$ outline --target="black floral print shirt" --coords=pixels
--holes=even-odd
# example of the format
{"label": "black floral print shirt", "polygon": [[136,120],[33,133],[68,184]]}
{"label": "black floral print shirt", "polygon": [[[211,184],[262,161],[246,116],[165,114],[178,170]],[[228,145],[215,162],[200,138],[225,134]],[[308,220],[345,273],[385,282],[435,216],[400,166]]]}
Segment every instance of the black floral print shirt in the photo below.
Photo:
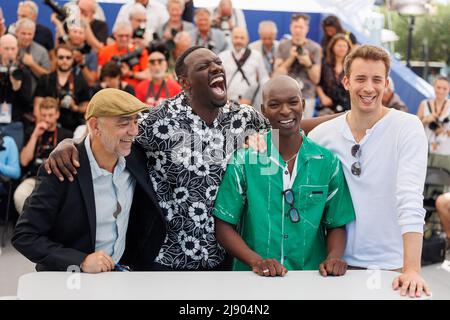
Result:
{"label": "black floral print shirt", "polygon": [[160,205],[166,218],[168,230],[166,238],[158,256],[156,262],[168,267],[179,270],[211,269],[219,265],[224,259],[225,253],[216,240],[214,222],[212,212],[217,191],[225,171],[229,158],[236,149],[242,146],[248,135],[268,129],[270,124],[263,116],[251,107],[233,102],[229,102],[219,110],[219,114],[210,127],[197,115],[192,110],[183,91],[154,109],[140,122],[137,142],[145,149],[148,159],[148,171]]}

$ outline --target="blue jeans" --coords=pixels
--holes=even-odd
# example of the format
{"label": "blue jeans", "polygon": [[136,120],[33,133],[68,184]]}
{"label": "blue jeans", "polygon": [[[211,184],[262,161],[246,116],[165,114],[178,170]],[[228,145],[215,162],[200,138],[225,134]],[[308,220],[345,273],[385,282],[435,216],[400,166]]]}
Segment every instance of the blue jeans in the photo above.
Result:
{"label": "blue jeans", "polygon": [[0,124],[0,130],[3,134],[5,136],[9,136],[13,138],[17,146],[19,153],[20,153],[24,143],[24,127],[22,122],[18,121],[16,122],[12,122],[9,124]]}

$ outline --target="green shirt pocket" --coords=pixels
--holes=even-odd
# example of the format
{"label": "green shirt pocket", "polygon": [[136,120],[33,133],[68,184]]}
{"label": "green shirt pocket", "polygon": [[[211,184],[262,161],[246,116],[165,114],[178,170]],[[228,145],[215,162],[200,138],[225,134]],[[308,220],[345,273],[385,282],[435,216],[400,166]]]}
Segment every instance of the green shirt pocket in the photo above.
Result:
{"label": "green shirt pocket", "polygon": [[319,228],[322,218],[325,206],[328,193],[328,185],[300,185],[298,193],[299,198],[294,200],[297,205],[300,211],[301,218],[306,224],[315,229]]}

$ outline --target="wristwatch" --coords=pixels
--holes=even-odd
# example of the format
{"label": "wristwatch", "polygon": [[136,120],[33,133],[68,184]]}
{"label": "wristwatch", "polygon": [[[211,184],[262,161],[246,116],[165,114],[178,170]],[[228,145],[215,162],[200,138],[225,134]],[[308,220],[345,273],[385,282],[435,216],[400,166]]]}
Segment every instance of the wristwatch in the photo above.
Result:
{"label": "wristwatch", "polygon": [[79,64],[79,68],[82,69],[87,66],[84,64]]}

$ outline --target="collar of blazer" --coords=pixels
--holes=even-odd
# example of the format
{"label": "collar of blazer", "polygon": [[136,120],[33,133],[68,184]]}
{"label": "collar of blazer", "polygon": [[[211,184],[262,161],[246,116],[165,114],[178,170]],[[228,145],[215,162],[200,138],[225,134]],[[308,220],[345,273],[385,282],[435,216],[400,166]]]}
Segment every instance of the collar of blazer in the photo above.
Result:
{"label": "collar of blazer", "polygon": [[[92,242],[95,248],[96,230],[96,221],[95,202],[93,186],[89,160],[83,139],[83,141],[76,146],[79,152],[80,168],[77,169],[78,173],[77,176],[78,180],[88,213],[91,232]],[[164,222],[165,220],[163,214],[158,203],[156,195],[147,170],[147,159],[143,150],[133,143],[130,155],[125,158],[126,162],[126,168],[135,179],[138,187],[139,185],[143,190],[155,204],[155,209],[157,207],[158,215]]]}

